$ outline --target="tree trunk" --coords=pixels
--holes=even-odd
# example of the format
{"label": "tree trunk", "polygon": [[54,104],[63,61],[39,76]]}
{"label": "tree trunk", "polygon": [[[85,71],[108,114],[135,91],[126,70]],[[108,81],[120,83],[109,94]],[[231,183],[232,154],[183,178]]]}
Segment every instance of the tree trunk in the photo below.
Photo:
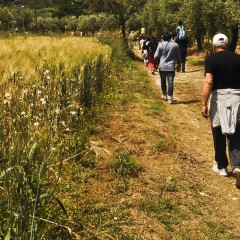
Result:
{"label": "tree trunk", "polygon": [[231,41],[229,47],[229,51],[235,52],[238,40],[238,32],[239,30],[238,25],[236,25],[232,27],[232,36]]}
{"label": "tree trunk", "polygon": [[197,44],[198,51],[202,51],[203,50],[202,41],[202,36],[199,34],[196,36]]}
{"label": "tree trunk", "polygon": [[120,21],[121,31],[123,42],[125,44],[127,44],[126,29],[126,21],[127,20],[123,19]]}

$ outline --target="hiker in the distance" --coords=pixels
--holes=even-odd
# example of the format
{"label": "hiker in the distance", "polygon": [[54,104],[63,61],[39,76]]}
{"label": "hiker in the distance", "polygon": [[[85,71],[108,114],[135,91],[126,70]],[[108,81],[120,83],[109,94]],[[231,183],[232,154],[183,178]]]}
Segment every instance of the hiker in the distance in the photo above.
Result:
{"label": "hiker in the distance", "polygon": [[187,50],[189,42],[189,38],[187,37],[185,27],[184,28],[183,23],[180,19],[178,22],[178,27],[176,29],[176,40],[175,38],[176,43],[178,43],[180,49],[182,61],[181,64],[181,72],[185,72],[186,68],[186,62]]}
{"label": "hiker in the distance", "polygon": [[[236,187],[240,188],[240,55],[227,50],[228,42],[227,36],[223,34],[216,34],[213,38],[213,51],[214,53],[207,58],[205,64],[205,81],[204,83],[201,109],[201,113],[204,118],[210,117],[213,139],[214,143],[215,157],[216,164],[213,166],[212,170],[222,176],[228,176],[228,164],[230,161],[231,168],[236,179]],[[228,147],[229,162],[226,151]],[[209,111],[208,108],[208,102],[210,98]],[[226,139],[229,144],[227,148]]]}
{"label": "hiker in the distance", "polygon": [[148,49],[148,45],[151,39],[150,36],[146,36],[144,39],[142,47],[142,54],[144,62],[144,65],[147,66],[148,66],[149,60]]}
{"label": "hiker in the distance", "polygon": [[156,62],[154,56],[155,53],[158,46],[158,43],[156,37],[152,36],[149,42],[148,47],[149,64],[150,70],[153,75],[156,69],[157,71],[157,67]]}
{"label": "hiker in the distance", "polygon": [[128,36],[129,44],[131,48],[132,49],[133,49],[135,44],[134,40],[135,34],[134,36],[134,31],[131,31]]}
{"label": "hiker in the distance", "polygon": [[[167,100],[169,104],[173,104],[174,79],[175,75],[175,70],[180,71],[181,56],[180,51],[178,44],[172,41],[171,42],[173,34],[171,33],[167,33],[163,35],[163,42],[160,42],[154,55],[154,59],[159,59],[159,68],[161,83],[162,94],[162,98],[163,100]],[[177,63],[177,69],[175,65],[175,64]]]}

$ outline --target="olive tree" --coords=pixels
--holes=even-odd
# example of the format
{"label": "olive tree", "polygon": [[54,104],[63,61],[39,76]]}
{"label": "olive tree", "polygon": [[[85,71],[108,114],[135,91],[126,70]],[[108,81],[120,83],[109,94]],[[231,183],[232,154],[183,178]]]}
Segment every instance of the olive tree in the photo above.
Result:
{"label": "olive tree", "polygon": [[230,50],[235,51],[238,39],[238,27],[240,23],[240,10],[239,6],[240,2],[239,0],[220,0],[212,1],[202,0],[201,2],[197,0],[184,0],[184,12],[188,12],[187,19],[190,26],[197,41],[198,49],[201,50],[203,49],[202,42],[205,38],[205,37],[212,38],[216,33],[220,32],[224,33],[228,35],[230,39]]}
{"label": "olive tree", "polygon": [[61,20],[59,20],[59,19],[55,17],[56,18],[48,17],[39,17],[38,20],[38,29],[44,33],[48,32],[49,31],[54,32],[58,30],[60,30],[60,24]]}
{"label": "olive tree", "polygon": [[94,1],[88,0],[92,11],[103,12],[114,16],[114,17],[117,21],[121,30],[122,36],[123,39],[125,43],[127,42],[126,31],[126,24],[127,22],[133,14],[138,12],[143,9],[144,5],[146,4],[147,0],[96,0]]}
{"label": "olive tree", "polygon": [[91,33],[93,36],[96,31],[99,31],[100,27],[98,20],[98,19],[97,15],[90,15],[86,16],[80,16],[78,19],[78,29],[82,32],[87,33],[91,32]]}
{"label": "olive tree", "polygon": [[[183,3],[181,10],[183,16],[184,12],[185,14],[185,21],[186,25],[191,32],[191,34],[196,41],[198,50],[200,51],[203,50],[203,44],[204,38],[206,34],[207,22],[207,17],[206,17],[208,9],[208,0],[201,0],[203,1],[195,0],[185,0]],[[186,16],[186,12],[188,13]]]}
{"label": "olive tree", "polygon": [[14,19],[13,16],[12,12],[7,8],[6,7],[1,9],[0,10],[0,21],[1,25],[0,25],[3,30],[8,30],[12,27]]}
{"label": "olive tree", "polygon": [[239,33],[240,19],[240,0],[228,0],[225,2],[226,16],[226,21],[225,19],[228,28],[230,28],[231,41],[230,44],[229,49],[234,52],[236,49],[236,45],[237,47]]}
{"label": "olive tree", "polygon": [[145,5],[141,18],[142,25],[146,28],[147,31],[153,33],[158,36],[165,32],[175,32],[175,30],[177,26],[178,19],[180,18],[180,11],[182,4],[182,2],[178,0],[174,0],[170,1],[165,0],[161,1],[155,0],[154,1],[150,1]]}

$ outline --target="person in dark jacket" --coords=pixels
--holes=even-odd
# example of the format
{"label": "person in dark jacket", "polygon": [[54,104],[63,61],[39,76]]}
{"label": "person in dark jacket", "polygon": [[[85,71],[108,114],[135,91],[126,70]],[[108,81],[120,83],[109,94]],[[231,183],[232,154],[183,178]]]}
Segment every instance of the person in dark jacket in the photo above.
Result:
{"label": "person in dark jacket", "polygon": [[180,49],[182,61],[181,62],[181,72],[183,72],[183,74],[186,70],[186,64],[187,50],[189,42],[189,40],[187,36],[185,39],[180,40],[176,40],[176,41],[178,44]]}

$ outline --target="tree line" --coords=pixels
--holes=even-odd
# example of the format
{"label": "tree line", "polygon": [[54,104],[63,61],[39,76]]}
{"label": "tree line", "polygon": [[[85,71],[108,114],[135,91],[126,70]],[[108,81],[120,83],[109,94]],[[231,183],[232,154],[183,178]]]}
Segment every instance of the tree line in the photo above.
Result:
{"label": "tree line", "polygon": [[178,20],[181,19],[192,38],[196,43],[199,50],[203,50],[205,40],[212,38],[215,33],[222,32],[229,36],[230,40],[230,50],[235,51],[238,42],[240,21],[240,0],[217,0],[213,1],[205,0],[174,0],[170,1],[164,0],[97,0],[93,1],[89,0],[74,0],[70,1],[58,0],[0,0],[1,7],[0,14],[0,28],[5,31],[15,29],[30,31],[79,31],[92,33],[103,30],[120,30],[124,41],[126,41],[128,31],[137,31],[143,26],[146,31],[158,36],[167,31],[175,31]]}

